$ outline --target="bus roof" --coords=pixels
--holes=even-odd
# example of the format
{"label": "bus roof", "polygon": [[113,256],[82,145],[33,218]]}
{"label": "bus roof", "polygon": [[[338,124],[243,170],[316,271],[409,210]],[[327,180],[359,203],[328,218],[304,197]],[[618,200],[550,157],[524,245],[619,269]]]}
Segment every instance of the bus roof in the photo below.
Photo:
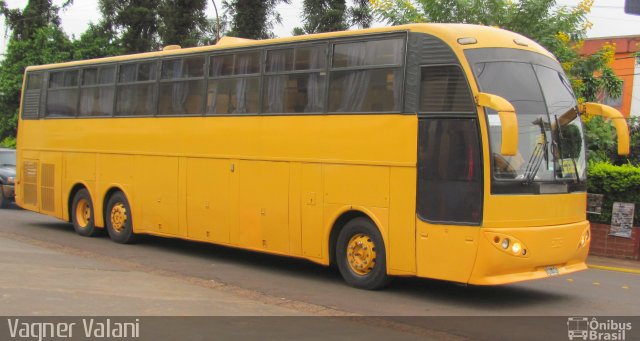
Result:
{"label": "bus roof", "polygon": [[[117,62],[149,58],[177,56],[185,54],[262,46],[319,40],[342,37],[351,37],[396,32],[419,32],[433,35],[441,39],[448,44],[455,50],[495,47],[513,48],[527,50],[539,53],[555,59],[553,55],[536,42],[519,34],[499,28],[478,25],[462,24],[441,24],[425,23],[423,24],[413,24],[365,29],[323,33],[271,39],[257,40],[234,38],[223,38],[218,44],[191,48],[180,48],[172,46],[168,49],[162,51],[133,54],[102,58],[34,66],[28,66],[28,71]],[[473,44],[462,45],[457,42],[461,38],[475,38],[477,42]]]}

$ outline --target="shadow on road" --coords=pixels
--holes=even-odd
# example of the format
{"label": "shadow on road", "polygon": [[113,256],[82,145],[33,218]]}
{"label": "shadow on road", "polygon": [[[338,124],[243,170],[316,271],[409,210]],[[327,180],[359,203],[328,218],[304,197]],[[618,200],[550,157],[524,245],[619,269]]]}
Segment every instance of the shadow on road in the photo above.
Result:
{"label": "shadow on road", "polygon": [[[300,259],[284,257],[205,243],[144,235],[134,248],[120,245],[117,252],[113,252],[115,245],[107,244],[109,236],[105,233],[94,239],[100,246],[90,251],[151,265],[190,276],[208,279],[214,278],[220,282],[237,284],[243,286],[253,284],[237,279],[248,278],[242,273],[261,274],[257,277],[269,281],[280,281],[291,284],[297,281],[322,283],[324,289],[318,288],[313,290],[339,291],[358,296],[367,292],[347,287],[336,269],[324,266]],[[396,278],[390,287],[376,294],[382,296],[400,297],[412,301],[419,300],[440,302],[452,305],[495,314],[502,310],[508,311],[514,308],[525,308],[552,302],[556,304],[571,300],[571,296],[518,285],[486,286],[470,286],[444,281],[408,277]],[[29,228],[64,231],[74,235],[61,240],[84,237],[76,236],[71,224],[63,222],[26,223]],[[235,271],[234,279],[207,266],[211,264]],[[141,256],[140,251],[151,252],[153,256],[153,262]],[[73,244],[78,244],[76,239]]]}

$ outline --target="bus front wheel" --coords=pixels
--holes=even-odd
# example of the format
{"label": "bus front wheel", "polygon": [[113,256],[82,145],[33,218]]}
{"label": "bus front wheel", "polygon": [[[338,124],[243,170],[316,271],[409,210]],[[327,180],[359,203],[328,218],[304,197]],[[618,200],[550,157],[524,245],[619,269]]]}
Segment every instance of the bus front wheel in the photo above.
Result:
{"label": "bus front wheel", "polygon": [[130,206],[126,197],[122,192],[115,192],[109,199],[106,206],[107,210],[105,216],[105,221],[108,234],[112,241],[123,244],[127,244],[135,242],[136,236],[133,232],[133,224]]}
{"label": "bus front wheel", "polygon": [[71,218],[75,232],[81,236],[90,237],[98,235],[101,231],[94,225],[94,213],[93,204],[89,192],[85,189],[80,189],[73,197],[71,213]]}
{"label": "bus front wheel", "polygon": [[389,284],[391,278],[387,275],[386,268],[386,256],[384,242],[376,226],[368,218],[360,217],[350,221],[343,227],[338,236],[336,246],[336,261],[340,272],[342,276],[348,284],[354,287],[370,290],[374,290],[383,288]]}

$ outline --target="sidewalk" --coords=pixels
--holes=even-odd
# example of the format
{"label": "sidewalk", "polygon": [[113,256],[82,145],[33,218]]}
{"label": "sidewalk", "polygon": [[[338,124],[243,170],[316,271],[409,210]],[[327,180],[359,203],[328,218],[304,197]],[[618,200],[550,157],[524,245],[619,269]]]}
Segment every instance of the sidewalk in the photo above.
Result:
{"label": "sidewalk", "polygon": [[624,272],[640,274],[640,261],[636,260],[630,260],[610,258],[598,256],[594,256],[590,255],[587,260],[587,265],[591,268],[603,270],[617,271]]}

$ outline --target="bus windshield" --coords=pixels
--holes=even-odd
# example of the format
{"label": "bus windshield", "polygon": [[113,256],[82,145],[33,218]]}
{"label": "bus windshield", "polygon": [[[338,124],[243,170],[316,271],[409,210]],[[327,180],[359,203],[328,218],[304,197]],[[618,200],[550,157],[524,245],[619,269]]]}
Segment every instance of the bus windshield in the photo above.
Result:
{"label": "bus windshield", "polygon": [[[494,182],[513,182],[524,185],[529,185],[536,182],[563,182],[580,183],[585,179],[586,161],[582,126],[577,107],[577,103],[569,82],[557,63],[545,60],[539,63],[540,59],[545,57],[527,51],[518,51],[516,60],[490,60],[484,55],[471,65],[481,91],[502,96],[513,104],[518,117],[518,153],[514,156],[504,156],[499,153],[501,142],[501,125],[497,112],[487,109],[487,120],[489,127]],[[526,55],[535,55],[530,58]]]}

